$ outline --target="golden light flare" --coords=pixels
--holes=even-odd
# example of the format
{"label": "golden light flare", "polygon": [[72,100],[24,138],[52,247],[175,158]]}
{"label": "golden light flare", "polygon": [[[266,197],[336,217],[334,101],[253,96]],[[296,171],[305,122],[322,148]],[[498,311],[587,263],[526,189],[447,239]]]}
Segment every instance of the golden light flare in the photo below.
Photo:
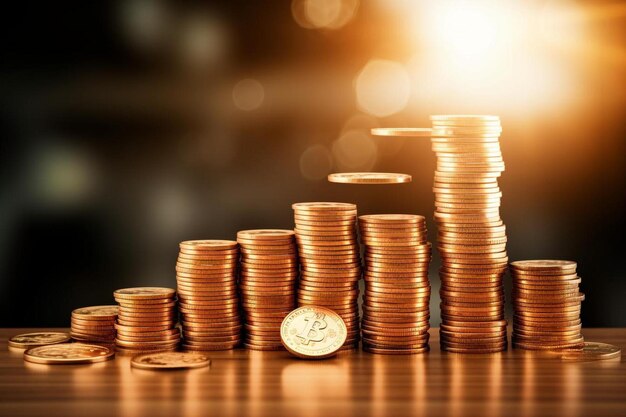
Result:
{"label": "golden light flare", "polygon": [[301,155],[299,161],[300,171],[303,177],[309,180],[318,180],[325,179],[330,172],[332,167],[332,156],[327,147],[321,144],[310,145]]}
{"label": "golden light flare", "polygon": [[403,110],[406,106],[409,100],[411,92],[411,80],[406,70],[402,64],[393,61],[374,59],[367,63],[357,76],[355,85],[357,104],[360,110],[366,113],[379,117],[383,117],[388,116]]}
{"label": "golden light flare", "polygon": [[234,86],[232,94],[234,104],[238,108],[245,111],[251,111],[260,107],[263,103],[265,96],[265,91],[263,85],[258,81],[254,79],[243,79]]}
{"label": "golden light flare", "polygon": [[293,17],[297,24],[304,28],[311,29],[326,29],[335,30],[344,26],[354,18],[357,12],[359,5],[359,0],[293,0],[291,7]]}
{"label": "golden light flare", "polygon": [[344,133],[332,144],[332,154],[337,168],[343,170],[349,170],[368,171],[372,169],[376,162],[378,153],[376,144],[369,133],[362,131],[353,130]]}

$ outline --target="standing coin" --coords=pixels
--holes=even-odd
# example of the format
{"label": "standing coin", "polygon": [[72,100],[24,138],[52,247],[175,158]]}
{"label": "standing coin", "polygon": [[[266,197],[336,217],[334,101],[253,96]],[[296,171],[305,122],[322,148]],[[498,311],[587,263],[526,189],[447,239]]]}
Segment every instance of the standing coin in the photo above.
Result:
{"label": "standing coin", "polygon": [[304,306],[294,310],[286,316],[281,325],[281,340],[286,349],[295,356],[310,359],[319,359],[332,356],[342,347],[347,337],[347,328],[341,317],[333,311],[325,308],[314,306]]}

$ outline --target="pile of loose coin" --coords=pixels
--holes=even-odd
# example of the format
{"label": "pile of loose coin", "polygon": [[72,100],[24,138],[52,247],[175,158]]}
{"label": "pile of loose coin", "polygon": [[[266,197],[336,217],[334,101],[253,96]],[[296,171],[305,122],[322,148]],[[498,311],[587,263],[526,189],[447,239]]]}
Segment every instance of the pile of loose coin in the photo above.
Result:
{"label": "pile of loose coin", "polygon": [[117,333],[115,341],[117,351],[135,352],[153,350],[173,350],[179,346],[180,338],[180,332],[177,326],[176,297],[174,289],[157,287],[136,287],[116,290],[113,296],[119,305],[116,327]]}
{"label": "pile of loose coin", "polygon": [[507,267],[506,239],[505,228],[499,213],[501,194],[497,180],[504,168],[499,142],[501,127],[498,116],[447,115],[432,117],[432,146],[437,155],[437,165],[433,190],[435,194],[435,219],[438,224],[438,247],[442,261],[441,273],[441,311],[442,321],[440,335],[442,349],[450,352],[469,353],[485,353],[505,350],[507,345],[506,324],[504,317],[504,300],[503,277]]}
{"label": "pile of loose coin", "polygon": [[417,215],[391,214],[359,216],[359,224],[362,242],[365,246],[365,291],[363,301],[363,319],[362,323],[363,349],[373,353],[400,354],[421,353],[429,350],[428,344],[430,284],[428,278],[428,268],[431,257],[431,245],[427,241],[427,231],[424,217]]}
{"label": "pile of loose coin", "polygon": [[241,266],[239,287],[241,292],[241,301],[245,322],[245,346],[250,349],[257,350],[280,350],[284,347],[281,342],[280,331],[281,324],[286,315],[294,309],[296,301],[296,282],[298,275],[297,250],[293,230],[263,229],[238,231],[237,238],[241,251]]}
{"label": "pile of loose coin", "polygon": [[226,240],[196,240],[181,242],[176,268],[176,274],[179,305],[184,342],[183,347],[188,350],[203,351],[232,349],[241,343],[242,338],[241,333],[242,327],[237,294],[237,269],[239,258],[239,249],[236,241]]}
{"label": "pile of loose coin", "polygon": [[73,339],[84,342],[96,342],[110,344],[115,343],[116,333],[115,325],[118,314],[118,306],[114,305],[110,306],[96,306],[79,308],[71,312],[71,335]]}
{"label": "pile of loose coin", "polygon": [[551,260],[513,261],[510,266],[513,279],[513,293],[514,317],[512,342],[514,347],[532,350],[539,350],[582,349],[584,345],[584,339],[581,333],[581,322],[580,318],[581,306],[584,296],[579,290],[581,280],[576,271],[577,264],[571,261]]}
{"label": "pile of loose coin", "polygon": [[360,249],[356,233],[356,223],[357,209],[355,204],[329,202],[293,203],[296,238],[299,251],[301,267],[301,276],[298,294],[298,302],[300,306],[322,306],[337,312],[346,324],[348,334],[344,349],[351,349],[356,347],[359,341],[358,284],[361,274]]}

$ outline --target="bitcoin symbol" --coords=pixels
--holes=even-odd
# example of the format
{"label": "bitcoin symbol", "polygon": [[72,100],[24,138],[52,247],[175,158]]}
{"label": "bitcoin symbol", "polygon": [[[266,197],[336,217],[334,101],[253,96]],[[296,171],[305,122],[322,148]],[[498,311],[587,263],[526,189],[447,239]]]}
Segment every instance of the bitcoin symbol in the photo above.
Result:
{"label": "bitcoin symbol", "polygon": [[304,318],[306,324],[302,330],[297,336],[302,340],[302,344],[307,345],[311,342],[320,342],[325,339],[325,334],[321,331],[326,328],[327,324],[324,319],[326,314],[319,313],[312,316]]}

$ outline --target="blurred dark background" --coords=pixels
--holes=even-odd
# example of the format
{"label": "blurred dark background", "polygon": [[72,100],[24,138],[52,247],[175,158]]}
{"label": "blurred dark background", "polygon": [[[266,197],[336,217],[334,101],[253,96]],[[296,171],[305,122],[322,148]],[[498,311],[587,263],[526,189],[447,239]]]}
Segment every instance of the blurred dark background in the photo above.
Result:
{"label": "blurred dark background", "polygon": [[[17,2],[2,14],[0,191],[0,326],[68,326],[72,308],[111,303],[114,289],[130,286],[175,286],[174,267],[179,240],[234,237],[238,230],[249,228],[293,228],[291,203],[305,201],[341,201],[358,203],[360,213],[416,213],[426,215],[434,243],[432,180],[435,162],[428,140],[371,138],[369,128],[379,126],[428,126],[430,113],[485,113],[501,115],[504,130],[501,141],[507,169],[500,181],[504,193],[502,213],[508,229],[510,259],[553,258],[577,260],[586,298],[582,308],[585,326],[625,326],[626,318],[625,202],[626,198],[626,3],[602,0],[509,2],[503,1],[312,0],[167,2],[154,0]],[[414,175],[412,184],[393,186],[356,186],[329,184],[324,178],[330,171],[399,171]],[[431,267],[433,325],[439,325],[437,257]]]}

